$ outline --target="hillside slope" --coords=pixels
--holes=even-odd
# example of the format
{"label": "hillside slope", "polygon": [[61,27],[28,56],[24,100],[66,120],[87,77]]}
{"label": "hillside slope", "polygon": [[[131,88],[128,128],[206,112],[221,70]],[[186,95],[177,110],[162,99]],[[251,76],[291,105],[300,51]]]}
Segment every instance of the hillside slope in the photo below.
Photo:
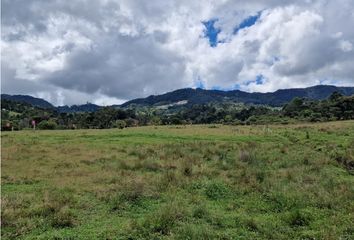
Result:
{"label": "hillside slope", "polygon": [[54,108],[54,106],[50,103],[47,101],[43,99],[34,97],[27,95],[17,95],[1,94],[1,99],[14,101],[17,102],[26,103],[36,107],[44,108],[48,109],[50,108]]}
{"label": "hillside slope", "polygon": [[230,91],[210,90],[186,88],[187,89],[181,89],[160,95],[153,95],[146,98],[141,98],[129,101],[123,104],[124,107],[132,105],[156,106],[169,104],[187,100],[188,104],[203,104],[211,102],[224,102],[229,101],[246,103],[261,104],[275,106],[281,106],[296,97],[306,98],[316,100],[320,100],[328,98],[332,93],[336,91],[348,96],[353,95],[354,93],[354,87],[340,87],[325,85],[320,85],[307,88],[284,89],[269,93],[250,93],[237,90]]}

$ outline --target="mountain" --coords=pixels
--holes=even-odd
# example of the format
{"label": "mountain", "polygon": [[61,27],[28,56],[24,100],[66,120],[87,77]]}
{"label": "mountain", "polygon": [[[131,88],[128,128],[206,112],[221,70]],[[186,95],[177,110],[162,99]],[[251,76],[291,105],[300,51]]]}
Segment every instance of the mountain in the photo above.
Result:
{"label": "mountain", "polygon": [[1,99],[9,100],[17,102],[25,103],[29,104],[33,106],[42,108],[49,109],[55,108],[52,104],[45,100],[40,98],[36,98],[31,96],[25,95],[15,95],[1,94]]}
{"label": "mountain", "polygon": [[102,107],[91,103],[82,104],[84,105],[60,106],[56,107],[47,101],[43,99],[34,97],[27,95],[17,95],[1,94],[1,99],[8,100],[15,102],[23,103],[28,104],[32,106],[47,109],[51,109],[56,110],[59,112],[71,113],[76,112],[94,112],[101,108]]}
{"label": "mountain", "polygon": [[[204,104],[214,102],[222,103],[223,102],[232,102],[250,104],[260,104],[274,106],[281,106],[290,101],[296,97],[305,98],[315,100],[320,100],[328,98],[333,92],[337,91],[347,96],[354,95],[354,87],[339,87],[327,85],[312,86],[314,87],[304,88],[284,89],[273,92],[265,93],[250,93],[237,90],[228,91],[196,89],[189,88],[177,90],[160,95],[154,95],[144,98],[135,99],[127,102],[121,105],[112,105],[113,108],[140,106],[152,106],[162,108],[167,108],[173,106],[178,107],[183,105]],[[48,109],[54,109],[60,112],[70,113],[77,112],[94,112],[100,109],[101,106],[90,103],[79,105],[55,107],[50,103],[42,99],[26,95],[15,95],[1,94],[1,99],[30,104],[33,106]]]}
{"label": "mountain", "polygon": [[100,109],[102,107],[91,103],[87,103],[87,104],[80,105],[76,105],[68,106],[67,105],[63,106],[59,106],[56,108],[58,111],[59,112],[67,113],[80,112],[94,112]]}
{"label": "mountain", "polygon": [[225,91],[215,90],[193,89],[191,88],[181,89],[160,95],[154,95],[144,98],[135,99],[122,104],[122,107],[135,106],[133,105],[146,106],[160,106],[174,104],[183,101],[190,105],[197,104],[204,104],[212,102],[239,102],[251,104],[261,104],[273,106],[281,106],[290,101],[296,97],[305,98],[315,100],[320,100],[328,98],[332,93],[336,91],[348,96],[354,95],[354,87],[339,87],[328,85],[319,85],[311,87],[305,88],[284,89],[273,92],[265,93],[261,93],[257,92],[253,93],[244,92],[239,90]]}

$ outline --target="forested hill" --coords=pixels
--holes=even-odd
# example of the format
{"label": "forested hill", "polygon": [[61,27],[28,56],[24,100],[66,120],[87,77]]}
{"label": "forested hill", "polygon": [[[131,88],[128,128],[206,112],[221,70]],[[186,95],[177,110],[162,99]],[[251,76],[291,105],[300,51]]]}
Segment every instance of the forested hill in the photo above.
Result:
{"label": "forested hill", "polygon": [[182,104],[177,107],[131,107],[127,108],[114,106],[108,107],[100,107],[96,111],[60,112],[55,108],[51,108],[47,109],[35,107],[26,103],[22,103],[10,100],[1,99],[1,129],[5,131],[10,130],[30,129],[35,124],[40,129],[66,129],[89,128],[122,128],[135,126],[154,125],[199,124],[231,124],[235,125],[244,124],[273,124],[277,123],[286,124],[294,122],[320,122],[338,120],[347,120],[354,119],[354,96],[345,96],[335,91],[327,100],[310,100],[303,98],[295,98],[281,108],[276,108],[263,105],[246,104],[229,102],[227,103],[220,103],[216,102],[205,104],[198,104],[190,105]]}
{"label": "forested hill", "polygon": [[[251,93],[238,90],[226,91],[215,90],[193,89],[191,88],[181,89],[160,95],[153,95],[146,98],[141,98],[132,100],[120,105],[114,105],[111,107],[120,107],[145,106],[149,107],[170,106],[191,106],[197,104],[220,103],[233,103],[256,104],[279,107],[289,102],[296,97],[312,100],[322,100],[326,99],[334,92],[338,92],[345,96],[349,96],[354,95],[354,87],[340,87],[325,85],[319,85],[314,87],[304,88],[285,89],[267,93]],[[25,95],[15,95],[1,94],[1,99],[29,104],[35,107],[58,110],[56,111],[65,113],[86,112],[94,112],[103,107],[89,103],[81,105],[65,106],[56,107],[47,101],[43,99]]]}
{"label": "forested hill", "polygon": [[177,90],[160,95],[153,95],[146,98],[141,98],[129,101],[123,104],[122,106],[138,105],[147,106],[156,106],[180,103],[195,104],[204,104],[212,102],[236,102],[268,105],[273,106],[282,106],[286,103],[290,102],[294,97],[306,98],[312,100],[321,100],[326,99],[334,92],[338,92],[344,95],[349,96],[354,94],[354,87],[339,87],[327,85],[312,86],[314,87],[304,88],[284,89],[269,93],[249,93],[238,90],[228,91],[196,89],[189,88]]}
{"label": "forested hill", "polygon": [[17,95],[1,94],[1,99],[4,100],[9,100],[17,102],[29,104],[35,107],[43,108],[47,109],[54,108],[54,107],[52,104],[45,100],[40,98],[36,98],[28,95]]}

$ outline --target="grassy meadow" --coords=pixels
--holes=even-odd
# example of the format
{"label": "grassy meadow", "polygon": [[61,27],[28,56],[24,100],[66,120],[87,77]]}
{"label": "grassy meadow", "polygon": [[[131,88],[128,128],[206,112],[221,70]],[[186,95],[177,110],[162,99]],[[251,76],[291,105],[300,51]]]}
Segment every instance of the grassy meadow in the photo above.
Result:
{"label": "grassy meadow", "polygon": [[1,167],[2,239],[344,239],[354,239],[354,121],[343,121],[326,123],[267,126],[233,126],[211,125],[176,126],[155,126],[105,130],[78,130],[1,132]]}

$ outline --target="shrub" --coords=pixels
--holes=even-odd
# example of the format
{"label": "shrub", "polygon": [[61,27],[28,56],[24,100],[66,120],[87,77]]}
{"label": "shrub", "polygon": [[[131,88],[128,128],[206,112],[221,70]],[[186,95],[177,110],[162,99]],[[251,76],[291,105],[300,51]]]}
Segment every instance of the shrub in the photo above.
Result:
{"label": "shrub", "polygon": [[114,123],[114,127],[117,128],[122,129],[126,127],[127,125],[125,121],[123,120],[118,120]]}
{"label": "shrub", "polygon": [[168,169],[168,170],[164,172],[165,173],[161,175],[158,181],[157,186],[160,191],[165,191],[169,188],[173,187],[174,186],[178,186],[183,183],[183,178],[181,178],[180,174],[172,169]]}
{"label": "shrub", "polygon": [[148,221],[149,228],[154,232],[158,232],[164,235],[168,234],[173,226],[175,225],[176,221],[182,219],[184,214],[175,206],[169,206],[162,209],[154,215],[152,216],[151,220]]}
{"label": "shrub", "polygon": [[124,188],[120,189],[119,188],[119,193],[111,197],[110,201],[111,203],[111,207],[112,211],[121,210],[133,206],[137,206],[141,205],[141,201],[146,197],[147,197],[145,190],[145,184],[142,182],[133,181],[133,182],[127,184]]}
{"label": "shrub", "polygon": [[47,121],[48,120],[44,120],[40,122],[37,126],[39,129],[46,130],[53,130],[57,128],[57,126],[56,122],[55,122],[51,120]]}
{"label": "shrub", "polygon": [[290,225],[294,227],[303,226],[307,226],[310,224],[311,220],[310,215],[304,212],[297,209],[293,211],[288,216],[287,221],[289,224]]}
{"label": "shrub", "polygon": [[354,151],[353,153],[349,146],[348,149],[344,151],[336,150],[332,151],[331,154],[331,158],[338,162],[341,165],[347,170],[351,173],[354,169]]}
{"label": "shrub", "polygon": [[186,216],[187,212],[184,206],[181,202],[172,202],[165,205],[160,208],[156,211],[144,218],[142,222],[133,222],[133,223],[128,230],[130,233],[129,239],[159,239],[156,235],[169,235],[174,227],[176,226],[177,222],[182,221]]}
{"label": "shrub", "polygon": [[252,231],[254,232],[259,231],[259,227],[256,221],[254,220],[256,219],[248,219],[246,220],[245,220],[244,224],[248,230]]}
{"label": "shrub", "polygon": [[306,139],[310,139],[310,135],[308,131],[306,131]]}
{"label": "shrub", "polygon": [[198,205],[193,211],[193,217],[196,218],[200,218],[200,219],[205,217],[209,215],[209,213],[205,205]]}
{"label": "shrub", "polygon": [[32,208],[30,214],[32,216],[40,216],[45,218],[49,223],[53,227],[57,228],[72,227],[77,224],[77,217],[73,210],[72,210],[75,206],[75,200],[71,191],[67,189],[63,189],[57,190],[52,189],[44,193],[43,199],[43,203]]}
{"label": "shrub", "polygon": [[245,162],[249,164],[255,163],[256,161],[256,157],[254,152],[250,150],[245,149],[241,149],[239,153],[239,157],[240,161]]}
{"label": "shrub", "polygon": [[185,176],[192,176],[193,170],[193,165],[192,161],[191,161],[187,159],[188,160],[184,160],[182,166],[182,174]]}
{"label": "shrub", "polygon": [[30,207],[31,203],[31,199],[20,196],[14,195],[12,196],[2,195],[1,200],[2,205],[1,208],[2,212],[1,213],[1,228],[9,226],[14,227],[16,226],[16,222],[24,213],[23,209]]}
{"label": "shrub", "polygon": [[229,187],[225,184],[221,182],[213,182],[209,184],[208,184],[206,188],[205,193],[207,197],[213,200],[216,200],[227,197],[229,194]]}
{"label": "shrub", "polygon": [[211,232],[210,228],[206,226],[198,224],[199,225],[189,224],[188,225],[184,225],[183,227],[179,229],[176,235],[176,239],[185,240],[205,240],[218,239],[216,235]]}
{"label": "shrub", "polygon": [[61,228],[68,227],[72,227],[76,225],[76,217],[73,211],[66,206],[62,208],[59,211],[54,214],[51,221],[51,225],[52,227]]}

